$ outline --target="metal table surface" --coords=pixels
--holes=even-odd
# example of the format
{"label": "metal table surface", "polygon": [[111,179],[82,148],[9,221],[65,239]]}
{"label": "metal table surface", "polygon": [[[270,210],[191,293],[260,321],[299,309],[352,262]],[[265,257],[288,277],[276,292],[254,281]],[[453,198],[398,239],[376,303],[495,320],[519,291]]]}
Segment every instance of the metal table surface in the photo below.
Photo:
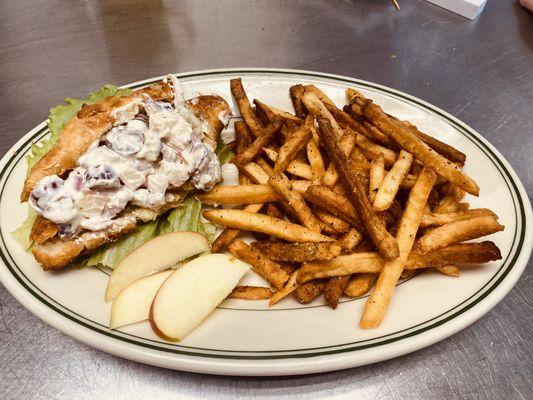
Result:
{"label": "metal table surface", "polygon": [[[520,175],[531,199],[533,191],[533,171],[531,153],[533,126],[533,16],[511,0],[490,0],[482,16],[473,22],[420,0],[400,1],[402,9],[397,12],[387,0],[347,1],[147,1],[0,1],[0,154],[4,154],[17,139],[47,116],[48,109],[68,97],[81,97],[104,83],[122,84],[170,72],[226,67],[277,67],[315,70],[366,79],[410,93],[447,110],[480,132],[503,153]],[[205,376],[161,369],[117,358],[79,343],[53,329],[29,313],[0,285],[0,399],[49,399],[242,398],[247,397],[266,398],[467,399],[533,399],[533,300],[532,262],[512,292],[484,318],[458,334],[431,347],[397,359],[365,367],[309,376],[277,378],[244,378]]]}

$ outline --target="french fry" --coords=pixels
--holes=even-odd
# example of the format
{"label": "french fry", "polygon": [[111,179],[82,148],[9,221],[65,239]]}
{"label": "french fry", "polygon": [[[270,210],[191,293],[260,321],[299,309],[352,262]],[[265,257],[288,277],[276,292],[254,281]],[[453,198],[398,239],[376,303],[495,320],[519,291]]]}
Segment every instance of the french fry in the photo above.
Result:
{"label": "french fry", "polygon": [[331,278],[327,283],[324,289],[324,298],[327,305],[332,309],[336,309],[338,305],[340,297],[344,290],[350,280],[350,276],[342,276],[340,277]]}
{"label": "french fry", "polygon": [[433,229],[424,234],[418,241],[414,250],[423,254],[434,250],[440,248],[465,241],[478,238],[504,230],[504,226],[498,223],[497,219],[492,216],[480,216],[448,223]]}
{"label": "french fry", "polygon": [[249,162],[242,167],[243,172],[251,179],[255,182],[259,184],[268,184],[268,180],[270,176],[261,166],[254,162]]}
{"label": "french fry", "polygon": [[284,218],[284,214],[283,213],[277,205],[273,203],[268,203],[264,205],[263,209],[263,213],[271,217],[279,219],[283,219]]}
{"label": "french fry", "polygon": [[313,207],[312,211],[315,216],[321,221],[327,225],[333,228],[335,233],[347,233],[350,229],[350,224],[339,218],[317,207]]}
{"label": "french fry", "polygon": [[389,167],[393,165],[396,161],[398,157],[396,152],[380,145],[370,140],[361,134],[356,134],[356,142],[358,146],[367,157],[368,158],[373,159],[377,157],[381,154],[384,158],[385,165]]}
{"label": "french fry", "polygon": [[373,205],[373,209],[377,211],[383,211],[388,209],[391,205],[399,189],[400,184],[409,171],[413,158],[411,154],[402,150],[399,155],[397,160],[384,178],[375,196],[375,199]]}
{"label": "french fry", "polygon": [[[339,149],[343,152],[345,157],[348,158],[353,150],[355,145],[356,141],[355,135],[353,135],[349,132],[345,132],[341,138],[339,142]],[[330,163],[322,179],[322,185],[329,187],[333,187],[337,183],[339,176],[337,171],[336,171],[334,163]]]}
{"label": "french fry", "polygon": [[308,158],[311,169],[312,175],[312,182],[319,185],[325,172],[325,168],[323,159],[320,151],[318,141],[314,138],[318,136],[315,130],[313,117],[309,114],[306,118],[305,123],[308,128],[312,134],[311,139],[307,142],[306,149],[307,158]]}
{"label": "french fry", "polygon": [[298,286],[294,292],[294,296],[297,301],[302,304],[308,304],[321,294],[324,290],[327,282],[317,281],[311,281],[313,282],[308,282],[302,285]]}
{"label": "french fry", "polygon": [[458,267],[454,265],[448,265],[444,266],[439,266],[435,267],[436,270],[441,273],[448,276],[453,277],[459,277],[460,275],[460,271]]}
{"label": "french fry", "polygon": [[[499,248],[492,242],[486,241],[479,243],[464,243],[453,245],[424,254],[418,254],[413,252],[409,255],[405,270],[422,269],[448,265],[481,264],[501,259],[501,254]],[[298,280],[299,283],[304,283],[317,279],[321,279],[363,273],[379,273],[382,271],[385,261],[377,252],[358,252],[339,256],[332,261],[324,262],[308,262],[301,268]]]}
{"label": "french fry", "polygon": [[[239,235],[242,232],[238,229],[229,229],[225,228],[214,241],[212,245],[211,253],[216,253],[224,251]],[[251,204],[244,207],[243,211],[252,213],[256,213],[260,211],[263,205],[264,204]]]}
{"label": "french fry", "polygon": [[446,213],[457,212],[458,210],[459,201],[464,197],[465,193],[463,190],[456,186],[451,184],[448,184],[445,197],[441,201],[438,205],[434,207],[433,212],[436,213]]}
{"label": "french fry", "polygon": [[288,279],[283,288],[276,292],[270,299],[269,306],[271,306],[275,304],[287,296],[294,291],[300,286],[297,282],[298,269],[291,273]]}
{"label": "french fry", "polygon": [[344,289],[344,293],[347,297],[354,298],[358,298],[364,296],[370,289],[373,285],[377,278],[377,274],[371,273],[362,273],[358,274],[353,275]]}
{"label": "french fry", "polygon": [[340,255],[341,249],[340,245],[334,242],[321,242],[299,243],[262,242],[254,242],[250,245],[257,248],[264,254],[274,261],[278,262],[297,263],[301,263],[309,261],[324,261],[331,260]]}
{"label": "french fry", "polygon": [[309,187],[312,185],[312,182],[308,180],[290,180],[293,189],[302,195],[304,195]]}
{"label": "french fry", "polygon": [[373,140],[374,138],[365,126],[358,120],[352,117],[349,113],[339,109],[335,106],[330,104],[324,103],[324,104],[328,110],[343,129],[349,128],[355,132],[360,133],[367,137],[369,139]]}
{"label": "french fry", "polygon": [[305,106],[311,115],[317,118],[322,118],[327,119],[330,123],[335,134],[336,138],[341,138],[344,134],[344,132],[321,100],[315,94],[310,92],[306,90],[306,92],[303,97],[302,100]]}
{"label": "french fry", "polygon": [[400,255],[397,259],[386,262],[379,276],[374,290],[367,301],[360,322],[360,326],[365,329],[375,328],[380,324],[384,317],[396,284],[407,262],[409,254],[413,246],[418,228],[424,212],[428,196],[436,180],[436,175],[431,168],[424,168],[419,175],[415,184],[409,195],[396,237],[400,251]]}
{"label": "french fry", "polygon": [[466,155],[452,146],[440,141],[437,139],[418,130],[418,128],[407,121],[401,121],[402,124],[408,129],[412,131],[415,135],[438,153],[453,162],[461,164],[461,165],[465,163],[466,159]]}
{"label": "french fry", "polygon": [[265,287],[251,286],[236,286],[227,298],[241,299],[244,300],[262,300],[269,299],[273,296],[274,292],[269,288]]}
{"label": "french fry", "polygon": [[385,258],[391,260],[397,258],[399,254],[398,243],[389,233],[380,217],[374,211],[371,206],[366,192],[367,186],[363,183],[358,175],[351,172],[349,167],[351,160],[346,158],[339,150],[334,132],[328,120],[319,118],[318,122],[321,129],[322,137],[326,150],[331,160],[334,164],[344,186],[349,199],[363,223],[367,232],[380,252]]}
{"label": "french fry", "polygon": [[264,171],[268,176],[271,176],[273,173],[273,169],[269,163],[262,157],[257,157],[255,161]]}
{"label": "french fry", "polygon": [[322,102],[325,104],[335,105],[333,101],[321,90],[316,86],[311,84],[309,85],[305,85],[305,92],[307,93],[311,93],[317,97]]}
{"label": "french fry", "polygon": [[255,137],[263,136],[264,132],[263,125],[254,112],[251,106],[243,86],[240,78],[235,79],[231,79],[230,84],[230,89],[233,96],[236,102],[241,115],[251,132]]}
{"label": "french fry", "polygon": [[304,105],[303,106],[302,98],[305,92],[305,88],[302,84],[298,84],[290,87],[289,92],[292,103],[295,111],[295,115],[300,118],[305,118],[307,114],[307,111]]}
{"label": "french fry", "polygon": [[416,155],[417,160],[432,168],[441,176],[451,183],[461,188],[472,195],[479,196],[479,188],[475,181],[462,172],[459,167],[436,152],[414,134],[396,121],[390,118],[384,113],[380,107],[373,103],[367,102],[364,108],[364,115],[383,131],[387,134],[405,150],[412,154]]}
{"label": "french fry", "polygon": [[311,136],[311,133],[307,126],[303,125],[292,134],[285,142],[281,147],[278,152],[278,156],[275,163],[274,170],[274,174],[278,174],[285,171],[289,164],[294,158],[299,151],[305,147]]}
{"label": "french fry", "polygon": [[314,215],[300,194],[292,188],[291,183],[285,175],[281,174],[270,176],[269,181],[269,184],[279,196],[281,201],[286,208],[290,210],[290,214],[294,215],[301,224],[313,231],[319,233],[321,230],[320,222]]}
{"label": "french fry", "polygon": [[281,127],[284,121],[280,119],[275,119],[265,128],[263,133],[255,139],[251,145],[241,153],[236,156],[232,162],[238,166],[241,166],[251,161],[257,157],[261,151],[271,140],[276,133]]}
{"label": "french fry", "polygon": [[362,151],[355,145],[350,156],[352,163],[355,172],[367,176],[369,173],[370,167],[370,163]]}
{"label": "french fry", "polygon": [[253,102],[259,112],[263,113],[268,121],[271,121],[277,117],[285,120],[286,121],[292,122],[300,125],[303,121],[302,119],[290,113],[280,109],[264,103],[256,99],[255,98]]}
{"label": "french fry", "polygon": [[362,223],[354,207],[347,199],[324,186],[312,185],[308,189],[304,196],[305,199],[311,203],[323,209],[348,222],[362,232]]}
{"label": "french fry", "polygon": [[254,204],[279,201],[280,197],[272,187],[268,185],[257,185],[251,184],[249,185],[223,186],[216,186],[209,192],[198,194],[196,196],[199,200],[206,204],[235,205]]}
{"label": "french fry", "polygon": [[369,178],[369,198],[371,203],[373,203],[377,192],[385,176],[385,170],[384,157],[382,153],[372,161],[370,165]]}
{"label": "french fry", "polygon": [[[296,160],[291,160],[287,167],[285,171],[291,174],[304,179],[311,180],[312,178],[312,173],[311,168],[309,165]],[[275,150],[268,148],[264,148],[263,150],[269,159],[276,162],[278,158],[278,154]]]}
{"label": "french fry", "polygon": [[418,273],[417,270],[411,269],[407,269],[409,270],[404,269],[401,274],[400,277],[400,279],[408,279],[413,277]]}
{"label": "french fry", "polygon": [[460,212],[452,213],[438,213],[438,214],[429,212],[424,214],[420,226],[421,228],[425,228],[437,226],[441,226],[449,223],[481,216],[489,216],[497,219],[497,215],[489,209],[483,208],[479,209],[474,209]]}
{"label": "french fry", "polygon": [[204,218],[214,223],[230,228],[263,233],[285,240],[292,242],[297,242],[332,241],[333,239],[296,224],[291,223],[283,220],[264,215],[252,213],[240,210],[220,209],[214,210],[205,210],[203,213]]}
{"label": "french fry", "polygon": [[281,266],[268,258],[257,249],[248,245],[242,241],[237,239],[229,245],[229,249],[232,255],[252,265],[252,269],[276,288],[280,290],[289,278],[289,274],[281,268]]}
{"label": "french fry", "polygon": [[252,135],[249,130],[244,121],[236,121],[234,125],[236,137],[235,139],[236,145],[236,149],[235,147],[236,154],[240,154],[251,145],[252,141]]}
{"label": "french fry", "polygon": [[362,240],[363,236],[354,228],[352,228],[342,236],[338,241],[341,247],[343,255],[345,254],[353,252]]}
{"label": "french fry", "polygon": [[468,211],[470,208],[470,204],[467,202],[460,202],[457,207],[457,211],[460,212]]}

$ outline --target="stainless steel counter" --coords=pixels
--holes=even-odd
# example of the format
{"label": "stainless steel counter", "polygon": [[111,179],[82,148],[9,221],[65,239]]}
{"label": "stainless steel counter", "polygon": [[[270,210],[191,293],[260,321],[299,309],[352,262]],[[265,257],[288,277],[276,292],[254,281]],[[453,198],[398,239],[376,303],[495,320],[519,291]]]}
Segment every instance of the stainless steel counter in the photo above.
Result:
{"label": "stainless steel counter", "polygon": [[[49,108],[69,96],[81,97],[104,83],[122,84],[170,72],[225,67],[274,67],[308,69],[362,78],[408,92],[445,109],[475,128],[500,150],[518,172],[531,198],[533,185],[533,16],[511,0],[490,0],[481,18],[473,22],[420,0],[401,0],[402,11],[396,11],[387,0],[347,1],[115,1],[0,1],[0,156],[28,130],[46,118]],[[472,399],[533,399],[533,276],[531,263],[514,290],[484,318],[458,334],[431,347],[394,360],[360,368],[305,377],[269,378],[256,379],[205,376],[160,369],[117,358],[79,343],[44,324],[23,308],[0,284],[0,399],[228,399],[251,397],[259,398]]]}

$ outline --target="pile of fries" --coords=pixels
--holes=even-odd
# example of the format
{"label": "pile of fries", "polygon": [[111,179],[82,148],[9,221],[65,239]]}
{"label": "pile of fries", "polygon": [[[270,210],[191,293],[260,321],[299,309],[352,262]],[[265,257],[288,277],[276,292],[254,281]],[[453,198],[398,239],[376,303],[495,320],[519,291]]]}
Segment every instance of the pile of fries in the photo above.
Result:
{"label": "pile of fries", "polygon": [[[294,85],[288,90],[294,106],[294,113],[278,109],[255,99],[251,105],[240,79],[232,79],[231,90],[242,117],[235,125],[234,161],[240,172],[240,184],[236,186],[217,186],[210,192],[198,196],[205,204],[243,206],[239,208],[204,210],[204,218],[226,228],[213,244],[213,252],[229,251],[236,257],[252,265],[254,271],[269,282],[271,288],[240,286],[230,296],[245,299],[270,299],[271,306],[292,293],[298,302],[307,303],[323,293],[326,303],[335,310],[342,295],[352,298],[361,297],[372,289],[360,321],[361,328],[376,328],[383,319],[398,280],[414,275],[419,270],[433,268],[448,276],[459,277],[459,265],[480,264],[502,258],[499,249],[493,242],[464,243],[503,230],[496,215],[490,209],[469,209],[469,203],[461,201],[466,193],[478,196],[478,185],[461,170],[467,157],[460,151],[420,131],[413,125],[389,115],[358,91],[350,88],[346,90],[348,102],[341,110],[315,85]],[[252,233],[258,241],[248,244],[237,238],[243,232]]]}

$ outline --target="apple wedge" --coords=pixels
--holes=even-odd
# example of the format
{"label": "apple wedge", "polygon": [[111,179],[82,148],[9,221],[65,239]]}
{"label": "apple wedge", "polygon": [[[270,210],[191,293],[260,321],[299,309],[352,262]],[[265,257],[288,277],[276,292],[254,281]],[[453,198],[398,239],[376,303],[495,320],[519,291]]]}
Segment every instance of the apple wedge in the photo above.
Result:
{"label": "apple wedge", "polygon": [[165,340],[178,341],[182,339],[199,325],[216,306],[228,296],[251,266],[233,257],[223,254],[210,254],[195,259],[187,263],[170,275],[164,282],[157,293],[151,306],[149,320],[154,332]]}
{"label": "apple wedge", "polygon": [[146,320],[148,320],[151,305],[156,294],[166,278],[174,272],[174,270],[168,270],[153,274],[135,281],[123,289],[114,299],[111,310],[110,323],[109,327],[112,329]]}
{"label": "apple wedge", "polygon": [[135,281],[150,274],[164,270],[174,266],[179,262],[184,260],[197,254],[210,251],[210,245],[207,239],[202,234],[195,232],[182,231],[165,234],[154,238],[142,245],[122,260],[112,273],[109,280],[105,295],[106,302],[113,300],[126,286]]}

